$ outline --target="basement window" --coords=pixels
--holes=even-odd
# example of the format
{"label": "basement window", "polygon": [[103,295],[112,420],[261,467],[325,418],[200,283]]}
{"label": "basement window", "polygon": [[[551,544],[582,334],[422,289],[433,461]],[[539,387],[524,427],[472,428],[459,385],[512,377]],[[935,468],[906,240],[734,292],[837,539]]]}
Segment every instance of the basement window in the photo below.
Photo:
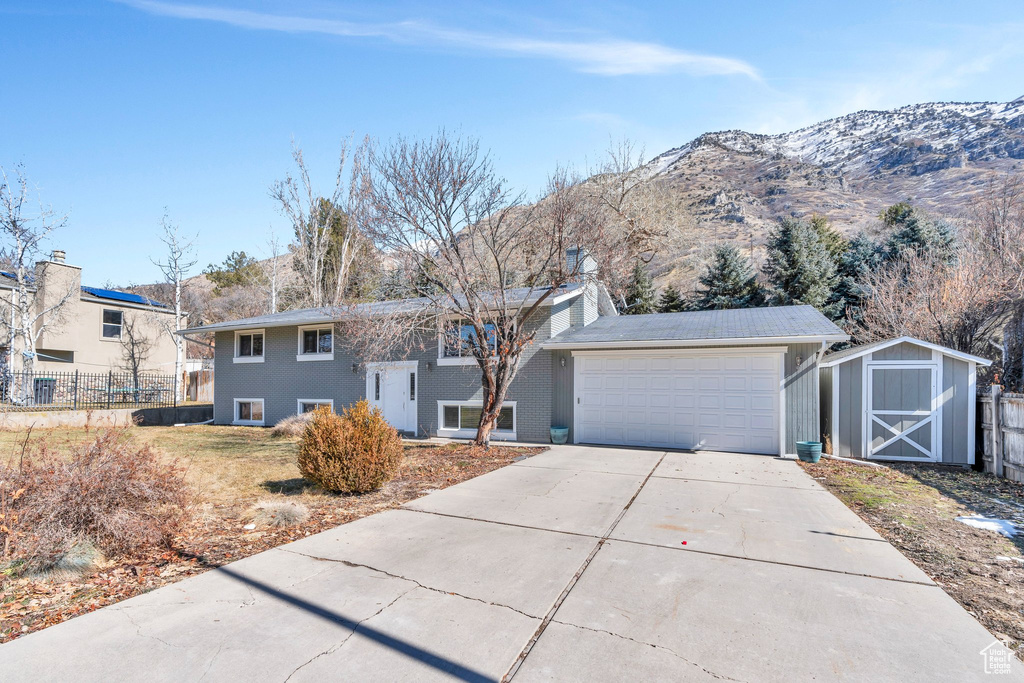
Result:
{"label": "basement window", "polygon": [[264,403],[263,399],[235,399],[235,412],[233,424],[242,425],[262,426],[264,423]]}
{"label": "basement window", "polygon": [[[475,434],[480,422],[482,411],[481,402],[439,402],[439,435],[455,437],[471,437]],[[503,404],[493,434],[498,437],[516,439],[516,403],[507,401]]]}

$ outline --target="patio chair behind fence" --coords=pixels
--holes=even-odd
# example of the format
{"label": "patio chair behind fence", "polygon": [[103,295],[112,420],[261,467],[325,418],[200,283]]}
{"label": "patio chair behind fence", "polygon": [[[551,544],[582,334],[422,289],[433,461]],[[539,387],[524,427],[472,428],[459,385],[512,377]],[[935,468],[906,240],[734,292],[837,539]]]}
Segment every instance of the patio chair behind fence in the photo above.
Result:
{"label": "patio chair behind fence", "polygon": [[10,411],[131,409],[146,407],[166,407],[176,405],[176,384],[174,375],[142,373],[135,375],[129,372],[86,373],[76,372],[61,372],[8,373],[0,377],[0,410]]}

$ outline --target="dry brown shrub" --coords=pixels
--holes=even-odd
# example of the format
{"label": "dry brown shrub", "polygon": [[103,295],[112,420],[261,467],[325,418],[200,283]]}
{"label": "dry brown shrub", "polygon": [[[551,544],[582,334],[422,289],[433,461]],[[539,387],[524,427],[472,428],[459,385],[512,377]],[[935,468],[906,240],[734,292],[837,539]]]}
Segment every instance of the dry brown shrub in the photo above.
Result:
{"label": "dry brown shrub", "polygon": [[283,419],[276,424],[273,428],[271,434],[276,437],[299,437],[303,434],[312,417],[312,413],[305,413],[291,416]]}
{"label": "dry brown shrub", "polygon": [[309,508],[301,503],[281,501],[261,501],[254,506],[249,515],[253,523],[259,527],[266,527],[277,528],[293,526],[303,523],[309,518]]}
{"label": "dry brown shrub", "polygon": [[87,543],[109,558],[129,556],[145,548],[160,544],[169,545],[186,520],[192,498],[184,479],[184,469],[175,462],[165,462],[147,445],[134,440],[128,427],[101,429],[93,441],[59,449],[44,440],[26,447],[24,454],[0,465],[0,543],[3,553],[3,564],[17,572],[36,572],[58,567]]}
{"label": "dry brown shrub", "polygon": [[372,408],[365,399],[344,410],[340,417],[325,409],[316,410],[304,433],[299,451],[298,466],[303,476],[329,491],[360,493],[376,490],[395,476],[402,462],[403,450],[400,434],[384,420],[381,410]]}

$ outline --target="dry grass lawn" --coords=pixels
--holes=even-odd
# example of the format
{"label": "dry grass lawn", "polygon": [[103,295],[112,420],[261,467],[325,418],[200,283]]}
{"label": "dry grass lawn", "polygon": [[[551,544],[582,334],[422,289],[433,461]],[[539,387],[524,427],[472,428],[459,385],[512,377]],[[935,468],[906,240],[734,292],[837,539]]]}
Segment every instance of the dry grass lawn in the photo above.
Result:
{"label": "dry grass lawn", "polygon": [[[131,559],[104,564],[95,572],[78,578],[50,579],[16,578],[0,573],[0,643],[7,640],[263,550],[378,512],[509,464],[515,458],[534,454],[544,449],[495,446],[487,451],[463,444],[406,443],[403,466],[396,478],[375,492],[359,495],[338,495],[322,491],[302,478],[295,463],[299,438],[273,436],[268,428],[208,426],[131,428],[134,437],[153,446],[164,457],[177,460],[187,468],[186,478],[197,495],[192,523],[171,549],[158,548]],[[33,431],[29,437],[33,441],[44,439],[56,446],[92,441],[97,430],[54,429]],[[266,522],[258,507],[293,503],[309,511],[298,524],[280,526]],[[23,431],[0,431],[0,458],[18,458],[27,435]]]}
{"label": "dry grass lawn", "polygon": [[978,515],[1009,520],[1024,528],[1024,485],[958,467],[915,464],[891,464],[887,467],[873,468],[823,459],[816,465],[801,463],[810,474],[824,485],[918,566],[987,628],[1019,652],[1024,641],[1024,534],[1009,539],[992,531],[976,529],[956,520],[960,516]]}

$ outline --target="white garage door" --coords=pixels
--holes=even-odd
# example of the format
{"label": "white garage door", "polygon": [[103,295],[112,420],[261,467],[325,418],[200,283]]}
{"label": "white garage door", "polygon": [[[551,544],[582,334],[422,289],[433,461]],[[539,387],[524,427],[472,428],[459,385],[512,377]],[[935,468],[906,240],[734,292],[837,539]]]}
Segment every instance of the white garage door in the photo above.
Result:
{"label": "white garage door", "polygon": [[780,366],[782,355],[778,352],[744,350],[740,352],[693,352],[617,354],[578,353],[575,359],[575,441],[581,443],[646,446],[775,454],[779,452],[780,406]]}

